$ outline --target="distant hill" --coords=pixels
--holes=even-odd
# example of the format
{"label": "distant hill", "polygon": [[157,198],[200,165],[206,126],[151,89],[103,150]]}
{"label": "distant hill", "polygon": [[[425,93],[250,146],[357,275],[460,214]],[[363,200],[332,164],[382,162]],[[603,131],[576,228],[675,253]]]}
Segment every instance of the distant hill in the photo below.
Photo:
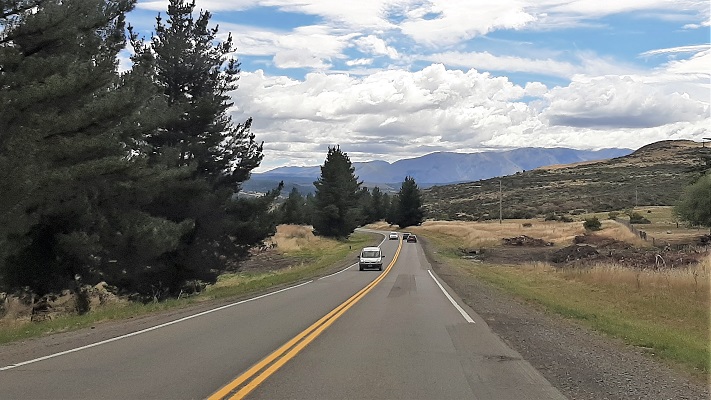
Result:
{"label": "distant hill", "polygon": [[556,165],[520,172],[499,178],[478,180],[466,183],[434,186],[424,190],[424,200],[429,218],[473,220],[499,218],[499,181],[501,183],[503,218],[527,218],[539,215],[574,213],[582,210],[599,212],[624,209],[639,205],[674,205],[694,174],[688,170],[699,163],[701,154],[711,154],[711,148],[703,148],[701,144],[691,141],[661,141],[643,147],[628,155],[607,160],[594,162],[577,162],[567,165]]}
{"label": "distant hill", "polygon": [[[525,171],[544,166],[575,163],[612,158],[630,154],[632,149],[607,149],[596,151],[591,151],[562,148],[523,148],[507,151],[494,151],[475,153],[438,152],[414,158],[400,160],[392,163],[377,161],[354,163],[356,174],[366,187],[378,186],[384,191],[397,191],[406,176],[412,176],[421,188],[451,183],[468,182]],[[280,180],[285,182],[285,194],[295,187],[302,193],[311,193],[314,189],[312,184],[320,175],[320,165],[308,167],[280,167],[267,172],[252,174],[251,179],[244,184],[243,189],[247,191],[264,192],[276,186]]]}

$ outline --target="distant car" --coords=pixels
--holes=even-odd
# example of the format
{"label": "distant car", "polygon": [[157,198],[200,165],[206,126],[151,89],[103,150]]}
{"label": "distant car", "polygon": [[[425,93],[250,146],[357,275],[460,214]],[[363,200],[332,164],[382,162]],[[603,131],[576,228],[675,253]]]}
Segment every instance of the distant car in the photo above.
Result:
{"label": "distant car", "polygon": [[404,232],[402,235],[403,240],[407,240],[407,238],[411,235],[413,235],[409,232]]}
{"label": "distant car", "polygon": [[390,232],[389,236],[389,240],[395,240],[399,239],[399,236],[397,232]]}
{"label": "distant car", "polygon": [[412,234],[409,234],[406,240],[408,242],[417,242],[417,238],[416,235]]}
{"label": "distant car", "polygon": [[362,271],[367,268],[374,268],[378,270],[382,271],[383,265],[382,267],[384,255],[379,247],[366,247],[361,250],[359,257],[359,270]]}

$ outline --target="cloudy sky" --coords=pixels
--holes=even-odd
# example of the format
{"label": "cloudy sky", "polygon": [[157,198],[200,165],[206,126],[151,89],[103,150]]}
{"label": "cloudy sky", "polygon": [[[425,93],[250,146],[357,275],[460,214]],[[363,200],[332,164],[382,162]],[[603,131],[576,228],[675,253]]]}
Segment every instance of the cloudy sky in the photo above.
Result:
{"label": "cloudy sky", "polygon": [[[254,117],[253,131],[264,144],[265,158],[258,172],[281,166],[322,165],[328,146],[340,145],[354,161],[382,160],[393,161],[439,151],[471,152],[524,147],[566,147],[584,149],[612,147],[637,148],[657,140],[711,138],[711,34],[710,1],[679,0],[197,0],[197,10],[209,10],[222,38],[231,32],[242,67],[240,88],[233,93],[235,121]],[[165,14],[168,2],[139,0],[136,10],[130,13],[127,20],[145,35],[150,37],[158,12]]]}

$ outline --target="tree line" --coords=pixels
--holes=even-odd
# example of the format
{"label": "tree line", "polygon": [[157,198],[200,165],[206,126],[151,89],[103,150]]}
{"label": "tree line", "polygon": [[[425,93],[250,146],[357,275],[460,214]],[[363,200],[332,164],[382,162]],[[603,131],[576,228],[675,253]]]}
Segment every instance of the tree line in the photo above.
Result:
{"label": "tree line", "polygon": [[315,234],[337,238],[344,238],[351,234],[356,227],[382,220],[401,227],[420,225],[424,219],[423,201],[420,190],[412,177],[406,177],[401,186],[399,192],[391,195],[377,187],[370,189],[364,187],[355,174],[355,170],[347,154],[337,146],[329,148],[319,179],[314,182],[316,193],[304,196],[295,188],[289,193],[288,197],[277,209],[277,219],[279,223],[313,225]]}
{"label": "tree line", "polygon": [[[7,0],[0,3],[0,291],[27,290],[40,295],[104,281],[124,292],[154,298],[176,293],[189,281],[210,282],[272,234],[278,221],[312,223],[319,234],[345,238],[355,227],[389,214],[393,199],[375,189],[368,192],[355,178],[347,156],[338,147],[330,149],[313,200],[290,198],[275,211],[274,206],[282,185],[258,199],[237,196],[243,183],[263,159],[263,147],[251,131],[252,120],[233,121],[228,112],[241,70],[230,35],[223,41],[217,41],[218,29],[209,26],[211,14],[205,10],[195,14],[195,2],[170,0],[165,16],[157,15],[153,37],[143,39],[124,19],[133,8],[136,0]],[[132,50],[130,70],[119,72],[118,55],[128,44]],[[307,219],[306,204],[313,204]]]}

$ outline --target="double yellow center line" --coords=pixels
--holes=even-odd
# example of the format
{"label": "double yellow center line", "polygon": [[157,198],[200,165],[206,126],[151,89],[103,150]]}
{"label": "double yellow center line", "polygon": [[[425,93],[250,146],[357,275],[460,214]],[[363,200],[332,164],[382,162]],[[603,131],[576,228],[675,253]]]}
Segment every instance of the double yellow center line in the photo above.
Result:
{"label": "double yellow center line", "polygon": [[230,396],[230,400],[242,399],[307,346],[326,329],[364,296],[383,279],[392,268],[398,258],[403,242],[400,240],[396,251],[386,270],[373,281],[350,298],[290,340],[268,356],[209,397],[208,400],[221,400]]}

